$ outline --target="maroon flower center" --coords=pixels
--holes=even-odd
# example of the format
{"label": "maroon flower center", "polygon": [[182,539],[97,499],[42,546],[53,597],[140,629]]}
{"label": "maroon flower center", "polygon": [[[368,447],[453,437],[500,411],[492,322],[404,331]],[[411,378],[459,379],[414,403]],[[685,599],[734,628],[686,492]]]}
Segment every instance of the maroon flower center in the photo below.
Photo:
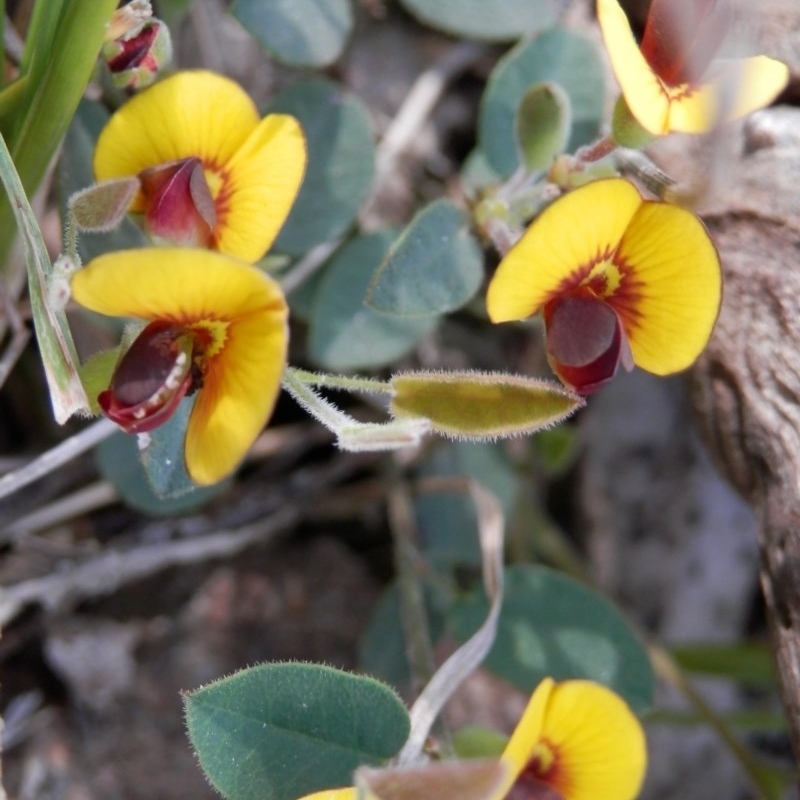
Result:
{"label": "maroon flower center", "polygon": [[197,343],[193,334],[180,326],[162,321],[155,321],[146,326],[117,364],[109,388],[98,396],[98,403],[105,414],[129,433],[143,433],[151,430],[167,421],[183,398],[201,387],[202,378],[198,365]]}
{"label": "maroon flower center", "polygon": [[196,157],[190,157],[174,162],[170,162],[146,169],[139,173],[141,188],[145,201],[145,227],[149,235],[160,243],[194,247],[205,247],[210,242],[217,223],[217,215],[215,206],[200,159]]}
{"label": "maroon flower center", "polygon": [[571,294],[560,296],[547,303],[544,309],[544,317],[547,334],[547,355],[553,369],[562,381],[582,394],[594,393],[613,378],[621,361],[627,367],[630,362],[627,340],[619,317],[610,304],[590,294]]}

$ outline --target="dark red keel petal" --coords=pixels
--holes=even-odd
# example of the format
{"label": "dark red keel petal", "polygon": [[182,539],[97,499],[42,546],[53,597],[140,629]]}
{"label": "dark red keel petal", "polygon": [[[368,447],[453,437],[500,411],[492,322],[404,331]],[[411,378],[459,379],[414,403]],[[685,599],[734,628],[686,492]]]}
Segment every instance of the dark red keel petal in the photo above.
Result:
{"label": "dark red keel petal", "polygon": [[627,352],[627,341],[618,315],[609,304],[593,296],[583,295],[568,295],[554,299],[545,305],[544,314],[547,337],[547,353],[550,364],[557,376],[567,385],[583,395],[595,392],[614,377],[623,355]]}
{"label": "dark red keel petal", "polygon": [[192,334],[179,327],[166,322],[156,321],[148,325],[139,335],[120,360],[113,375],[110,388],[98,395],[98,402],[104,414],[129,433],[141,433],[150,431],[162,424],[172,415],[180,402],[194,388],[193,357],[194,339]]}
{"label": "dark red keel petal", "polygon": [[210,242],[216,225],[216,209],[208,187],[200,160],[194,157],[161,165],[144,170],[139,175],[145,202],[145,229],[159,243],[196,247],[204,247]]}
{"label": "dark red keel petal", "polygon": [[641,52],[653,70],[665,84],[675,87],[684,84],[695,84],[700,81],[718,50],[729,29],[732,14],[729,0],[652,0],[641,45]]}

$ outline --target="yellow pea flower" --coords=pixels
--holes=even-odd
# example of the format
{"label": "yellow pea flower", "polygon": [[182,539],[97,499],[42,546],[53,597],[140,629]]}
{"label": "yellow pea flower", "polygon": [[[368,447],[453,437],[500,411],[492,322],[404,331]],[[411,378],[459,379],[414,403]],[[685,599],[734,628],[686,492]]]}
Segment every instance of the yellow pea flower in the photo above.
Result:
{"label": "yellow pea flower", "polygon": [[301,185],[307,160],[305,139],[298,121],[289,115],[271,114],[262,119],[248,94],[234,81],[206,70],[180,72],[153,85],[128,101],[112,116],[100,134],[94,156],[94,169],[97,180],[138,176],[142,186],[130,209],[144,214],[145,227],[156,241],[187,246],[206,246],[253,264],[265,254],[284,224]]}
{"label": "yellow pea flower", "polygon": [[671,131],[693,133],[709,131],[718,124],[739,118],[770,104],[788,83],[789,71],[785,64],[762,55],[738,59],[713,59],[728,28],[731,12],[728,0],[652,0],[641,45],[636,41],[625,13],[617,0],[597,0],[597,15],[610,61],[628,109],[641,126],[652,134],[661,135]]}
{"label": "yellow pea flower", "polygon": [[200,485],[212,484],[232,473],[269,419],[279,392],[288,345],[287,306],[279,286],[257,268],[228,256],[202,249],[178,248],[146,248],[105,254],[91,261],[71,278],[72,297],[83,307],[109,316],[138,318],[149,323],[119,360],[110,387],[97,398],[104,413],[129,433],[144,433],[167,421],[183,397],[198,392],[188,425],[184,449],[187,472]]}
{"label": "yellow pea flower", "polygon": [[633,184],[622,178],[595,181],[572,191],[555,201],[535,220],[501,262],[487,289],[487,311],[494,323],[525,319],[542,309],[547,336],[547,352],[552,368],[565,384],[584,394],[594,392],[613,377],[620,363],[629,370],[635,364],[652,373],[663,376],[683,370],[694,362],[710,339],[721,301],[721,271],[718,255],[701,220],[687,210],[657,201],[645,200]]}

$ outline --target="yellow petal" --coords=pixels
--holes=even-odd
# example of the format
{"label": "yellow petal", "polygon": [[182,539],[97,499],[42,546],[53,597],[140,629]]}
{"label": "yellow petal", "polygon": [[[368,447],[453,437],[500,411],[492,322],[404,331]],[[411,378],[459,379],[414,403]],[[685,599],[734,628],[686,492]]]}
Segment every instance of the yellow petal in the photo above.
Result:
{"label": "yellow petal", "polygon": [[615,249],[632,218],[644,201],[637,189],[625,179],[609,179],[592,182],[572,191],[556,201],[539,216],[501,262],[489,285],[487,295],[487,311],[493,323],[522,319],[533,314],[549,299],[557,294],[580,284],[598,258]]}
{"label": "yellow petal", "polygon": [[730,89],[734,99],[730,102],[723,104],[725,120],[734,120],[770,105],[785,87],[789,79],[789,70],[786,64],[765,56],[757,56],[733,61],[718,62],[714,65],[715,71],[715,82],[719,83],[725,93]]}
{"label": "yellow petal", "polygon": [[663,203],[647,202],[638,210],[623,238],[618,253],[618,260],[630,268],[627,292],[609,300],[621,316],[635,363],[647,371],[661,376],[685,369],[693,363],[708,342],[719,311],[721,299],[721,270],[717,252],[702,222],[690,211]]}
{"label": "yellow petal", "polygon": [[552,786],[567,800],[632,800],[638,794],[645,774],[647,758],[645,737],[641,725],[623,700],[609,689],[589,681],[570,680],[556,685],[549,698],[541,736],[556,753],[556,766]]}
{"label": "yellow petal", "polygon": [[548,677],[542,680],[535,690],[500,759],[509,765],[509,770],[506,782],[490,800],[502,800],[513,785],[531,758],[534,749],[541,738],[548,703],[555,686],[553,679]]}
{"label": "yellow petal", "polygon": [[667,118],[664,132],[703,133],[711,130],[722,121],[720,107],[721,96],[719,84],[715,83],[701,83],[692,87],[681,87],[671,93]]}
{"label": "yellow petal", "polygon": [[658,77],[653,71],[640,51],[626,15],[617,0],[597,0],[597,15],[605,45],[614,74],[632,114],[643,127],[651,133],[660,135],[669,132],[670,99]]}
{"label": "yellow petal", "polygon": [[194,482],[203,485],[215,483],[230,474],[244,457],[271,415],[280,390],[280,383],[285,364],[288,341],[287,314],[269,308],[236,320],[229,325],[225,342],[220,352],[210,361],[187,428],[185,451],[187,469]]}
{"label": "yellow petal", "polygon": [[358,800],[358,790],[354,787],[345,788],[332,790],[326,790],[305,796],[299,800]]}
{"label": "yellow petal", "polygon": [[[144,168],[195,155],[207,165],[222,167],[229,161],[259,123],[258,111],[246,92],[234,81],[211,72],[199,70],[180,72],[159,82],[129,100],[113,115],[100,134],[94,156],[94,169],[97,180],[136,175]],[[133,210],[142,210],[139,197]]]}
{"label": "yellow petal", "polygon": [[256,268],[225,255],[201,249],[177,248],[143,248],[107,253],[93,260],[73,276],[71,283],[72,294],[76,302],[94,311],[111,316],[134,317],[146,320],[161,319],[186,325],[204,319],[230,320],[266,309],[285,314],[285,302],[278,286]]}
{"label": "yellow petal", "polygon": [[297,120],[290,116],[273,114],[263,120],[227,164],[226,198],[218,198],[218,219],[216,245],[218,249],[252,263],[260,259],[269,248],[286,220],[301,185],[306,165],[306,146],[302,130]]}

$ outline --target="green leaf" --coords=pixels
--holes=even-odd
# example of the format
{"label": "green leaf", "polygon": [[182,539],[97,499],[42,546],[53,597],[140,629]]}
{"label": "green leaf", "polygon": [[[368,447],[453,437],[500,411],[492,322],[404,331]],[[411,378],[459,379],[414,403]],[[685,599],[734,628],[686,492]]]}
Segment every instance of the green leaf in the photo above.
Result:
{"label": "green leaf", "polygon": [[198,486],[193,482],[186,469],[184,453],[186,432],[195,397],[183,399],[170,419],[148,434],[150,443],[141,452],[141,461],[148,479],[156,495],[162,498],[175,498],[197,490]]}
{"label": "green leaf", "polygon": [[530,41],[521,42],[500,60],[491,75],[481,102],[478,130],[480,145],[493,168],[504,177],[512,174],[520,164],[515,134],[515,122],[519,108],[525,94],[532,85],[548,81],[559,85],[568,96],[572,114],[572,131],[567,149],[572,150],[596,138],[603,115],[605,97],[604,70],[594,45],[581,36],[563,28],[551,28]]}
{"label": "green leaf", "polygon": [[409,352],[437,323],[437,317],[398,318],[379,313],[365,305],[363,300],[375,271],[385,256],[395,236],[395,232],[383,231],[351,239],[331,258],[317,292],[309,334],[309,349],[311,358],[322,366],[334,370],[348,370],[382,366],[392,362]]}
{"label": "green leaf", "polygon": [[97,401],[98,394],[108,388],[121,352],[121,344],[113,348],[96,353],[79,367],[79,372],[89,403],[89,413],[94,414],[100,414],[101,410]]}
{"label": "green leaf", "polygon": [[[529,693],[548,675],[557,680],[574,679],[590,679],[606,685],[622,696],[637,714],[651,707],[654,689],[654,676],[646,650],[620,613],[610,602],[587,587],[558,572],[539,566],[512,566],[506,571],[505,600],[500,617],[497,639],[485,663],[486,667],[522,691]],[[487,602],[482,592],[476,592],[453,604],[449,620],[457,638],[463,641],[477,629],[487,613]]]}
{"label": "green leaf", "polygon": [[[411,679],[407,655],[406,641],[404,636],[398,583],[394,581],[386,588],[373,609],[369,620],[359,640],[359,665],[363,671],[395,687],[409,687]],[[436,643],[444,631],[444,609],[445,599],[435,587],[427,583],[422,583],[430,640]]]}
{"label": "green leaf", "polygon": [[226,481],[207,487],[196,487],[194,491],[176,497],[166,498],[158,496],[154,491],[141,462],[136,436],[120,431],[102,442],[95,450],[95,459],[98,469],[102,476],[112,484],[126,505],[145,514],[158,517],[185,513],[196,509],[218,496],[228,489],[231,481]]}
{"label": "green leaf", "polygon": [[[474,503],[467,492],[454,490],[422,491],[415,496],[414,505],[420,541],[427,561],[439,568],[451,568],[455,566],[480,566],[482,560],[478,537],[478,522]],[[519,483],[503,446],[493,443],[450,442],[438,447],[421,465],[420,478],[457,478],[471,478],[491,491],[499,500],[505,517],[509,518],[515,505],[519,489]]]}
{"label": "green leaf", "polygon": [[441,198],[420,211],[393,245],[374,277],[368,291],[366,301],[369,306],[384,313],[415,316],[443,314],[462,307],[476,294],[483,278],[483,257],[479,244],[469,231],[468,215],[452,201]]}
{"label": "green leaf", "polygon": [[564,151],[569,137],[571,125],[569,99],[567,95],[559,85],[551,82],[544,82],[530,87],[524,95],[518,109],[515,128],[520,159],[528,171],[535,172],[547,169],[556,157]]}
{"label": "green leaf", "polygon": [[379,764],[394,755],[404,743],[409,731],[408,713],[399,699],[388,687],[375,681],[316,664],[282,663],[251,667],[184,696],[188,732],[202,767],[214,787],[229,800],[293,800],[316,790],[352,785],[352,773],[361,764]]}
{"label": "green leaf", "polygon": [[556,12],[552,0],[401,0],[401,4],[414,16],[424,23],[458,37],[487,41],[503,41],[516,39],[526,35],[531,35],[555,22]]}
{"label": "green leaf", "polygon": [[231,13],[256,40],[275,58],[291,66],[320,67],[334,62],[340,55],[353,28],[353,15],[350,0],[235,0],[230,9]]}
{"label": "green leaf", "polygon": [[313,78],[296,83],[277,97],[266,111],[292,114],[300,121],[307,139],[308,163],[302,186],[290,214],[275,243],[276,251],[301,256],[316,245],[341,235],[353,224],[359,209],[369,193],[374,172],[375,148],[371,119],[368,111],[359,99],[334,82],[319,78]]}
{"label": "green leaf", "polygon": [[[75,193],[93,184],[94,180],[92,161],[97,138],[109,115],[105,108],[97,102],[82,100],[65,136],[62,155],[58,162],[56,184],[62,215],[66,214],[67,201]],[[86,262],[103,253],[121,249],[134,249],[148,245],[147,238],[130,217],[126,217],[118,228],[111,232],[84,236],[79,239],[78,250],[82,260]]]}
{"label": "green leaf", "polygon": [[[50,261],[45,243],[4,139],[0,135],[0,176],[7,197],[11,202],[14,216],[23,242],[31,310],[37,342],[42,360],[55,420],[62,425],[72,414],[88,411],[88,401],[78,370],[79,362],[63,305],[63,298],[70,296],[66,274],[57,274]],[[54,296],[58,298],[59,303],[54,302]]]}

